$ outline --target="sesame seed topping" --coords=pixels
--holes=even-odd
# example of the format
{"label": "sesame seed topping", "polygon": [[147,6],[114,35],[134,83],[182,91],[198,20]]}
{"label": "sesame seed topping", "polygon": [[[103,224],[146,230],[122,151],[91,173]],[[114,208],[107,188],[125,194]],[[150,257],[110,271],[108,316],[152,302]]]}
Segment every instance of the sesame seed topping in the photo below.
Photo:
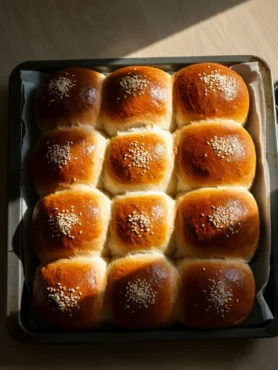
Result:
{"label": "sesame seed topping", "polygon": [[56,79],[54,79],[49,81],[48,85],[46,88],[49,95],[49,96],[53,96],[51,97],[54,98],[49,100],[49,105],[54,102],[55,102],[55,98],[59,98],[62,99],[68,97],[69,97],[69,90],[76,85],[69,78],[65,77],[60,77]]}
{"label": "sesame seed topping", "polygon": [[155,304],[157,292],[153,290],[150,284],[144,279],[137,279],[132,282],[128,282],[125,288],[125,291],[121,293],[125,295],[125,302],[124,309],[131,309],[134,311],[136,307],[139,309],[144,308],[148,308],[149,305]]}
{"label": "sesame seed topping", "polygon": [[[75,289],[67,289],[67,287],[63,286],[59,283],[57,283],[57,287],[48,287],[46,288],[48,292],[47,294],[48,302],[51,303],[55,303],[56,307],[57,310],[68,313],[71,318],[73,309],[80,309],[79,302],[80,297],[79,296],[74,294],[75,293]],[[55,311],[55,307],[51,310]]]}
{"label": "sesame seed topping", "polygon": [[[239,225],[238,220],[239,215],[239,211],[235,207],[231,208],[227,208],[219,206],[213,210],[212,214],[208,215],[207,218],[209,223],[215,228],[222,229],[226,228],[225,229],[232,234],[236,233],[235,227]],[[226,237],[230,237],[228,233],[226,233]]]}
{"label": "sesame seed topping", "polygon": [[214,136],[215,137],[208,142],[208,143],[215,152],[216,152],[217,156],[221,158],[221,159],[225,159],[225,156],[231,156],[235,154],[235,148],[233,144],[230,140],[220,137]]}
{"label": "sesame seed topping", "polygon": [[209,310],[213,307],[216,311],[217,313],[222,315],[222,317],[231,310],[231,306],[230,302],[232,301],[233,294],[232,289],[226,286],[225,285],[222,281],[217,281],[213,279],[210,279],[209,293],[207,297],[207,301],[209,302],[210,306],[209,305]]}
{"label": "sesame seed topping", "polygon": [[64,145],[60,145],[56,144],[50,145],[47,146],[47,152],[45,156],[46,159],[48,164],[53,164],[59,166],[59,168],[66,165],[71,159],[70,148],[72,144],[70,142],[66,142],[66,144]]}
{"label": "sesame seed topping", "polygon": [[129,147],[127,152],[124,156],[124,161],[128,161],[128,167],[130,167],[141,168],[145,170],[149,170],[150,169],[149,164],[153,159],[149,152],[145,149],[144,144],[138,145],[137,141],[133,141],[127,146]]}
{"label": "sesame seed topping", "polygon": [[150,232],[152,228],[152,225],[150,219],[146,213],[142,211],[137,211],[137,210],[127,215],[127,232],[133,236],[131,237],[136,237],[140,238],[145,234]]}
{"label": "sesame seed topping", "polygon": [[78,216],[73,213],[72,207],[70,211],[66,210],[66,213],[62,211],[62,212],[57,213],[53,216],[54,215],[50,215],[48,222],[50,229],[52,233],[52,237],[57,236],[57,237],[61,235],[61,234],[70,238],[70,239],[74,239],[74,237],[70,235],[71,231],[71,228],[78,223],[79,218],[78,217]]}
{"label": "sesame seed topping", "polygon": [[126,98],[128,94],[129,95],[133,95],[131,96],[136,97],[144,94],[147,86],[148,86],[150,82],[145,78],[137,74],[135,74],[132,76],[128,75],[128,76],[122,78],[121,82],[120,80],[120,85],[122,89],[123,89],[125,93],[124,98]]}
{"label": "sesame seed topping", "polygon": [[214,93],[216,92],[216,89],[224,93],[227,99],[231,100],[232,99],[236,96],[236,85],[237,87],[236,81],[233,77],[225,75],[220,73],[220,70],[215,70],[207,74],[203,72],[203,76],[199,76],[199,73],[198,75],[200,79],[204,84],[206,89],[207,88]]}

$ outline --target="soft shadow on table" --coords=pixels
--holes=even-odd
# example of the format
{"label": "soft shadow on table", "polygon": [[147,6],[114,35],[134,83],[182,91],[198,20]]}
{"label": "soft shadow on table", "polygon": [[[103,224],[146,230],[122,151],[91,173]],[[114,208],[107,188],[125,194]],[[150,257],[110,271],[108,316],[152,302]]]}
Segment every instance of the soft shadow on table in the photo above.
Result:
{"label": "soft shadow on table", "polygon": [[32,346],[22,345],[15,343],[10,343],[10,338],[6,342],[2,341],[1,350],[0,367],[10,366],[11,367],[21,364],[21,369],[64,369],[68,368],[97,369],[131,369],[135,370],[144,369],[160,369],[160,370],[172,368],[176,370],[188,368],[189,369],[218,369],[233,370],[240,365],[247,364],[246,360],[252,358],[252,352],[256,351],[259,342],[242,340],[238,341],[204,342],[173,342],[151,343],[130,343],[78,345],[53,345],[44,346],[38,345]]}
{"label": "soft shadow on table", "polygon": [[[113,57],[119,57],[135,52],[182,30],[241,4],[247,0],[161,0],[130,0],[69,1],[61,0],[57,2],[43,0],[39,1],[29,0],[24,1],[14,0],[4,1],[0,5],[0,16],[2,28],[0,32],[4,34],[4,38],[11,41],[17,55],[21,55],[21,61],[32,59],[86,58]],[[24,43],[19,35],[23,31]],[[61,47],[64,52],[61,56]]]}

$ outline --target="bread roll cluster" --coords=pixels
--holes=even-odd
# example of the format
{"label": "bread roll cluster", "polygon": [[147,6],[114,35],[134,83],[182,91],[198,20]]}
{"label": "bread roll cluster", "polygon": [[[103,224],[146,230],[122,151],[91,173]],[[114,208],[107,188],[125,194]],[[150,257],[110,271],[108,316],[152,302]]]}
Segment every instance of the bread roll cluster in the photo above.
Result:
{"label": "bread roll cluster", "polygon": [[203,328],[222,328],[239,324],[248,316],[252,308],[255,294],[254,277],[247,263],[252,259],[258,245],[260,224],[258,207],[250,191],[256,172],[256,151],[251,137],[243,127],[248,117],[249,97],[247,86],[239,75],[227,67],[213,63],[201,63],[184,68],[171,75],[160,69],[146,66],[131,66],[118,69],[106,76],[91,70],[80,68],[67,68],[51,74],[37,93],[35,108],[36,122],[42,133],[33,151],[32,166],[33,181],[40,198],[34,209],[31,228],[34,247],[40,261],[34,281],[34,304],[38,317],[56,329],[71,330],[87,330],[109,322],[120,328],[135,329],[151,329],[165,327],[176,321],[190,327]]}

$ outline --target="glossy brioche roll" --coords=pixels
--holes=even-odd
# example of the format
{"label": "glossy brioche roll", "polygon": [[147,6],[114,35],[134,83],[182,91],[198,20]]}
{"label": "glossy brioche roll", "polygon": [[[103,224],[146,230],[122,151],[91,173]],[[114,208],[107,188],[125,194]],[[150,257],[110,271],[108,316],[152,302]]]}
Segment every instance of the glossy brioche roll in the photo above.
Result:
{"label": "glossy brioche roll", "polygon": [[72,185],[81,184],[86,184],[92,186],[96,186],[99,180],[99,177],[104,159],[104,154],[106,145],[106,141],[104,137],[96,131],[89,127],[75,128],[56,130],[51,131],[42,136],[38,141],[34,150],[32,158],[32,172],[33,182],[39,194],[45,194],[72,187]]}
{"label": "glossy brioche roll", "polygon": [[96,126],[98,119],[100,109],[103,81],[105,76],[92,70],[83,68],[67,68],[58,70],[46,78],[45,82],[39,90],[37,94],[35,105],[35,120],[40,130],[44,132],[59,127],[65,127],[85,125]]}
{"label": "glossy brioche roll", "polygon": [[174,157],[172,135],[168,132],[160,130],[134,130],[127,133],[118,135],[111,140],[108,147],[104,167],[104,186],[106,190],[113,194],[123,193],[127,191],[146,190],[151,190],[164,191],[168,193],[172,193],[174,189],[172,176],[174,164]]}
{"label": "glossy brioche roll", "polygon": [[163,252],[167,250],[169,252],[173,244],[172,235],[174,227],[174,200],[163,193],[157,192],[134,192],[126,195],[118,196],[113,200],[112,205],[110,228],[110,232],[109,249],[113,255],[122,255],[139,251],[148,251],[155,250]]}
{"label": "glossy brioche roll", "polygon": [[103,249],[106,238],[106,234],[110,216],[110,201],[104,194],[97,190],[93,190],[88,187],[80,185],[72,189],[58,192],[47,196],[41,199],[36,205],[34,209],[31,227],[33,244],[39,258],[42,262],[79,255],[98,255]]}
{"label": "glossy brioche roll", "polygon": [[173,309],[176,299],[178,287],[178,276],[175,266],[159,253],[153,254],[137,254],[118,259],[113,262],[108,266],[107,297],[109,307],[112,321],[116,326],[132,329],[147,329],[164,327],[170,323],[172,318]]}
{"label": "glossy brioche roll", "polygon": [[201,63],[191,65],[180,70],[174,75],[173,101],[176,123],[179,127],[193,121],[220,120],[231,120],[243,125],[246,122],[249,110],[249,95],[247,87],[243,79],[238,73],[223,65],[214,63]]}
{"label": "glossy brioche roll", "polygon": [[182,261],[178,269],[180,274],[181,286],[178,303],[181,321],[187,326],[195,328],[217,329],[229,327],[239,324],[247,318],[251,311],[253,306],[255,295],[255,281],[251,270],[249,266],[239,261],[203,260],[189,260]]}
{"label": "glossy brioche roll", "polygon": [[36,272],[33,288],[33,294],[35,311],[38,317],[42,321],[56,329],[71,330],[83,330],[92,328],[99,325],[102,320],[105,286],[106,288],[106,263],[102,258],[98,257],[93,258],[87,257],[81,257],[72,259],[62,259],[44,266],[39,266]]}
{"label": "glossy brioche roll", "polygon": [[260,222],[258,208],[255,200],[251,193],[242,188],[232,187],[228,188],[205,188],[190,192],[185,195],[180,197],[177,202],[176,225],[176,231],[177,253],[178,257],[189,256],[204,258],[237,258],[249,261],[257,249],[259,239],[260,227]]}
{"label": "glossy brioche roll", "polygon": [[172,88],[170,75],[162,70],[147,66],[129,66],[117,70],[109,75],[106,79],[104,84],[102,112],[101,117],[104,129],[111,135],[115,135],[119,131],[124,131],[132,127],[145,126],[156,126],[162,129],[171,129],[172,119]]}
{"label": "glossy brioche roll", "polygon": [[224,185],[233,185],[242,186],[248,189],[252,186],[255,175],[256,167],[256,153],[254,144],[252,138],[246,130],[237,124],[220,122],[219,123],[211,122],[213,123],[196,124],[190,125],[185,127],[178,132],[176,136],[177,147],[176,166],[178,178],[178,191],[185,191],[193,188]]}

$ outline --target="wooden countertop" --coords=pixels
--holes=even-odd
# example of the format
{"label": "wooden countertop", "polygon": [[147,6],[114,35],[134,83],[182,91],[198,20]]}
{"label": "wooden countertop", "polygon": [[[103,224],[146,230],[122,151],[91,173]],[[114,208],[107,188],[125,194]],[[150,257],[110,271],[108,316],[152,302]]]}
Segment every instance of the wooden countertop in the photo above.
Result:
{"label": "wooden countertop", "polygon": [[2,265],[0,272],[0,369],[19,369],[23,368],[56,369],[66,368],[91,369],[187,369],[264,370],[277,369],[277,357],[278,339],[243,340],[239,341],[204,342],[140,343],[65,346],[23,346],[12,341],[6,332],[4,318],[6,203],[6,150],[8,83],[9,74],[16,65],[25,60],[80,58],[119,57],[130,56],[135,57],[246,54],[258,55],[268,62],[273,72],[274,80],[278,79],[278,0],[171,0],[119,0],[101,0],[97,1],[83,0],[45,0],[41,1],[29,0],[1,0],[0,5],[0,136],[2,141],[0,147],[2,181],[0,183],[1,232],[3,243],[0,254]]}

